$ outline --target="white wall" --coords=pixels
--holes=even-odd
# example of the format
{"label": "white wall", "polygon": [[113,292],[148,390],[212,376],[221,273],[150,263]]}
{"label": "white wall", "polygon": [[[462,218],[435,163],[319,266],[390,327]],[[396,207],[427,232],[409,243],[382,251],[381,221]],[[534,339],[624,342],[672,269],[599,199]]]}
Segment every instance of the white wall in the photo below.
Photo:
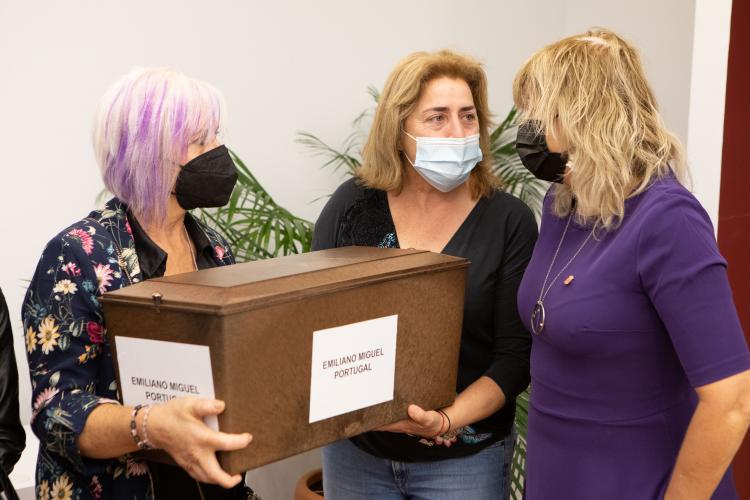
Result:
{"label": "white wall", "polygon": [[694,33],[693,64],[691,78],[691,87],[688,130],[688,161],[692,168],[694,192],[701,201],[711,217],[715,231],[718,231],[718,220],[724,121],[729,40],[732,0],[697,0]]}
{"label": "white wall", "polygon": [[619,32],[640,47],[647,74],[658,99],[666,123],[687,146],[688,163],[692,176],[692,190],[707,210],[717,230],[718,218],[726,75],[732,0],[633,0],[626,2],[587,0],[567,0],[566,19],[566,34],[575,33],[594,25],[606,26]]}
{"label": "white wall", "polygon": [[[686,133],[693,23],[693,1],[549,0],[442,0],[355,2],[345,0],[254,2],[176,0],[115,2],[86,1],[37,3],[0,0],[0,144],[3,154],[0,188],[0,230],[4,241],[0,280],[14,317],[24,419],[29,417],[30,394],[19,317],[24,282],[32,273],[43,246],[52,235],[92,209],[101,186],[90,145],[89,128],[96,101],[110,83],[134,66],[167,65],[212,83],[224,92],[230,109],[228,145],[236,150],[278,202],[296,213],[314,221],[325,200],[311,201],[331,192],[341,180],[294,141],[296,131],[309,130],[335,146],[347,136],[352,119],[372,102],[366,92],[368,84],[380,87],[397,60],[414,50],[433,50],[446,47],[470,53],[485,63],[490,83],[490,105],[497,117],[502,118],[511,105],[511,81],[518,66],[535,50],[556,39],[594,25],[616,28],[642,48],[649,74],[669,125],[684,138]],[[315,452],[253,472],[253,481],[268,499],[288,498],[293,480],[320,460]]]}
{"label": "white wall", "polygon": [[626,2],[591,0],[567,0],[565,23],[566,35],[577,33],[591,26],[604,26],[615,30],[640,47],[647,74],[655,92],[667,126],[678,135],[687,147],[688,163],[692,176],[692,190],[708,212],[716,229],[718,225],[718,218],[726,75],[732,0],[633,0]]}
{"label": "white wall", "polygon": [[577,33],[593,26],[600,26],[613,29],[640,48],[647,76],[655,93],[667,126],[679,136],[683,142],[687,140],[687,126],[692,53],[692,45],[695,2],[691,0],[631,0],[627,1],[567,0],[565,23],[566,35]]}

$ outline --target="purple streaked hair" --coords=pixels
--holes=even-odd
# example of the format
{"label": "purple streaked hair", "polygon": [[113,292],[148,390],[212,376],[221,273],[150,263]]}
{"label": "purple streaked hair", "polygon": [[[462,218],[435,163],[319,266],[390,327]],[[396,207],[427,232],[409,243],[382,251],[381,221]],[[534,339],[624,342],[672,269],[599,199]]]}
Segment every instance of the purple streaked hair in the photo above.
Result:
{"label": "purple streaked hair", "polygon": [[160,225],[165,219],[168,199],[179,171],[178,166],[183,164],[190,144],[212,141],[221,130],[225,117],[223,97],[212,85],[190,78],[174,70],[159,68],[144,68],[131,71],[112,86],[100,100],[94,120],[93,140],[96,159],[100,167],[105,188],[127,204],[139,221],[149,225]]}

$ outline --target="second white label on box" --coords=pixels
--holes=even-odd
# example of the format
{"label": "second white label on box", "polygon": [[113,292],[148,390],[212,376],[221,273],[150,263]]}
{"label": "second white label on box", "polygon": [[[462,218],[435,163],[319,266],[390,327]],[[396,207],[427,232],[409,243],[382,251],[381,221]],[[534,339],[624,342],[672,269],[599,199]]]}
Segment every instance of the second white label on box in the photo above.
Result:
{"label": "second white label on box", "polygon": [[394,395],[395,363],[398,316],[393,315],[371,320],[331,328],[314,332],[313,337],[309,423],[314,422],[392,400]]}

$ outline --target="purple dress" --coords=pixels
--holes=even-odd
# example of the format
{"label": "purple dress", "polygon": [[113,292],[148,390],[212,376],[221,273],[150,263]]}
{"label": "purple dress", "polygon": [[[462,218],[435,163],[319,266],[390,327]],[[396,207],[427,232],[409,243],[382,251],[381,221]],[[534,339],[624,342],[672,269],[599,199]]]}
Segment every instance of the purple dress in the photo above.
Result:
{"label": "purple dress", "polygon": [[[717,249],[711,222],[697,200],[670,175],[655,181],[644,193],[626,200],[624,220],[618,229],[592,238],[552,286],[544,301],[547,321],[540,335],[533,336],[526,478],[527,500],[638,500],[662,498],[696,402],[695,388],[750,369],[750,356],[734,305],[726,273],[726,263]],[[521,317],[531,329],[531,314],[567,221],[551,214],[551,192],[545,201],[539,239],[519,290],[518,305]],[[591,231],[572,222],[550,275],[551,280],[579,248]],[[712,499],[737,499],[730,468]]]}

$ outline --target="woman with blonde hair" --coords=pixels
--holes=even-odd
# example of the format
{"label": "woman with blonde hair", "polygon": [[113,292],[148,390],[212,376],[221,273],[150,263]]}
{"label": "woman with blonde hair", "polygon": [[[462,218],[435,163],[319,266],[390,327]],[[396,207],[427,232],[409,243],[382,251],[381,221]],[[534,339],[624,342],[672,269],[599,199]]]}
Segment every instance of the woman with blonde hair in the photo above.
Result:
{"label": "woman with blonde hair", "polygon": [[536,223],[530,210],[517,199],[499,190],[490,165],[486,76],[481,66],[473,59],[447,51],[414,53],[399,63],[386,82],[363,153],[363,164],[356,176],[339,187],[316,222],[313,249],[321,249],[351,245],[414,248],[469,258],[472,262],[468,275],[456,399],[452,405],[432,412],[411,404],[404,420],[347,441],[341,441],[324,448],[324,487],[326,499],[499,499],[508,497],[510,482],[508,475],[515,439],[513,428],[516,396],[528,385],[530,337],[517,313],[516,292],[537,235]]}
{"label": "woman with blonde hair", "polygon": [[526,491],[527,499],[737,499],[729,467],[750,423],[750,355],[738,320],[726,274],[726,262],[718,251],[711,222],[703,208],[683,184],[687,176],[680,142],[664,128],[636,50],[610,30],[594,30],[553,43],[533,55],[516,74],[513,98],[522,115],[516,147],[525,166],[537,176],[554,183],[545,199],[539,239],[518,293],[519,312],[534,334],[531,362],[532,389],[529,416]]}

